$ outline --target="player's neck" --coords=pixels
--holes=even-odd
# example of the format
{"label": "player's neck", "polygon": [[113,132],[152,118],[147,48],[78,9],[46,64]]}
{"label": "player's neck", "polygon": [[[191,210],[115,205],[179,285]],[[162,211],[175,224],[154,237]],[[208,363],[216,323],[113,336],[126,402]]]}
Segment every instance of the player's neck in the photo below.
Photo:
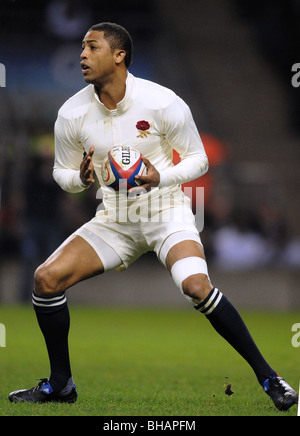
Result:
{"label": "player's neck", "polygon": [[127,70],[124,75],[124,73],[114,76],[104,84],[95,84],[95,88],[101,102],[105,105],[107,109],[112,110],[117,108],[117,104],[124,98],[126,90],[126,86]]}

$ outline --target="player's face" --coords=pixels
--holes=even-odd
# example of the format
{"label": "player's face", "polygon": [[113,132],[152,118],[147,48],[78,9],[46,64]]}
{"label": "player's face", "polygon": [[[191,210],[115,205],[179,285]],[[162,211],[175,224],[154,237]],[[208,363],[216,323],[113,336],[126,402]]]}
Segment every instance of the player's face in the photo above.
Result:
{"label": "player's face", "polygon": [[116,58],[115,52],[112,52],[108,42],[104,37],[103,31],[90,31],[85,36],[82,43],[81,64],[83,77],[87,83],[97,84],[101,85],[113,74],[116,68]]}

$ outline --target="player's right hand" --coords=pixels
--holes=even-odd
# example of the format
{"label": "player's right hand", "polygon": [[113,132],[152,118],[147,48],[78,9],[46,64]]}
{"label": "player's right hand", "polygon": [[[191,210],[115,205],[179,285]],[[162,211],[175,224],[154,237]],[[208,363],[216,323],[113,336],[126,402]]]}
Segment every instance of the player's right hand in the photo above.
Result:
{"label": "player's right hand", "polygon": [[93,145],[91,146],[88,153],[85,155],[81,163],[80,168],[80,178],[83,184],[87,186],[89,186],[96,181],[93,177],[94,167],[92,160],[93,155],[95,150]]}

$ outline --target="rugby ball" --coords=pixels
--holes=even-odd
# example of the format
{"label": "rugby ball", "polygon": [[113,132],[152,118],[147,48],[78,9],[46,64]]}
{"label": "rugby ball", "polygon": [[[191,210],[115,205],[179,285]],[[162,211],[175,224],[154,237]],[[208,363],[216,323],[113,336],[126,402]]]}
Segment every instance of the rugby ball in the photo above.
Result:
{"label": "rugby ball", "polygon": [[102,178],[105,185],[117,191],[121,189],[128,190],[134,187],[140,186],[140,182],[134,179],[136,175],[146,175],[147,170],[145,165],[142,160],[140,152],[132,147],[126,146],[117,146],[109,151],[102,162],[101,171]]}

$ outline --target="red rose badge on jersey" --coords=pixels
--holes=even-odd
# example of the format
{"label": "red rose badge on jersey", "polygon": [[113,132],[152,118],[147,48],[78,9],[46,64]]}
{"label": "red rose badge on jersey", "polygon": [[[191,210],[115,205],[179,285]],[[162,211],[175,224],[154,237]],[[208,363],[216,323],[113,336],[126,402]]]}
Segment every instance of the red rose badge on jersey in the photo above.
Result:
{"label": "red rose badge on jersey", "polygon": [[136,127],[138,129],[139,133],[140,134],[136,137],[144,138],[142,137],[147,137],[148,134],[151,134],[150,130],[149,132],[150,127],[150,123],[148,121],[142,120],[137,122]]}

